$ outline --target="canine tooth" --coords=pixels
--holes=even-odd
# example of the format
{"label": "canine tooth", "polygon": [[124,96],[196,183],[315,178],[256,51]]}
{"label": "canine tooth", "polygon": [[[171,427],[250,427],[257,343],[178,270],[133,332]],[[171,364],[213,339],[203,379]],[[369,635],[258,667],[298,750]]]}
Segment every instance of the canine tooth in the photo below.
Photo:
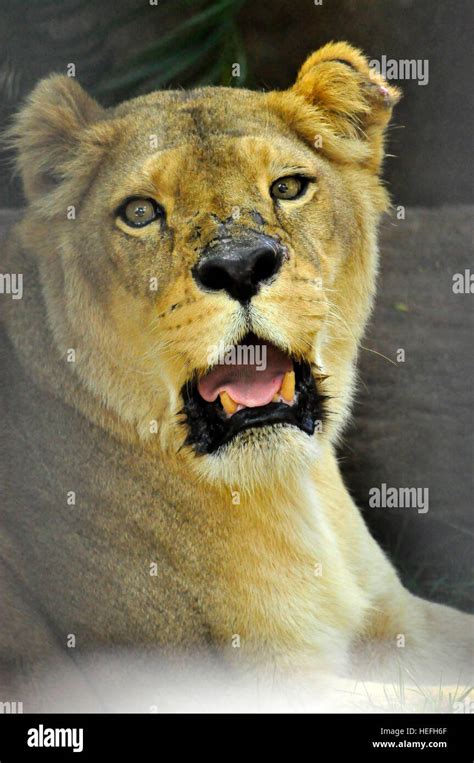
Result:
{"label": "canine tooth", "polygon": [[219,395],[223,407],[226,413],[232,414],[236,411],[238,406],[236,402],[231,398],[227,392],[223,391]]}
{"label": "canine tooth", "polygon": [[295,393],[295,375],[294,371],[289,371],[285,373],[280,390],[281,395],[287,402],[291,402],[293,400]]}

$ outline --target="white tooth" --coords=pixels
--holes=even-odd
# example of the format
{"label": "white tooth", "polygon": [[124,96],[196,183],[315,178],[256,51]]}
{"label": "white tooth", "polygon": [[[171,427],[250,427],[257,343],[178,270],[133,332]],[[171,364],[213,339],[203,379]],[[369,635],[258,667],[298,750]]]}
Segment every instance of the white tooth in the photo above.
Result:
{"label": "white tooth", "polygon": [[281,395],[285,401],[289,402],[293,401],[295,393],[295,375],[294,371],[287,371],[284,376],[280,390]]}
{"label": "white tooth", "polygon": [[227,392],[222,391],[219,396],[223,407],[226,412],[230,415],[234,413],[237,409],[237,403],[231,398]]}

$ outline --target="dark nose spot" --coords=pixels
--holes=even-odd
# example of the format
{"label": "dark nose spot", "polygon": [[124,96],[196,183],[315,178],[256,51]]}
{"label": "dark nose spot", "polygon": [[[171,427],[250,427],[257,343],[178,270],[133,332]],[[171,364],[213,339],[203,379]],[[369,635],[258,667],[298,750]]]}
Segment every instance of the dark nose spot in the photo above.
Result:
{"label": "dark nose spot", "polygon": [[220,244],[215,245],[208,253],[204,255],[193,269],[193,275],[199,286],[212,291],[225,291],[234,299],[244,304],[249,302],[257,293],[261,285],[272,279],[279,271],[283,261],[283,248],[278,242],[267,237],[262,236],[256,241],[241,243],[228,239]]}

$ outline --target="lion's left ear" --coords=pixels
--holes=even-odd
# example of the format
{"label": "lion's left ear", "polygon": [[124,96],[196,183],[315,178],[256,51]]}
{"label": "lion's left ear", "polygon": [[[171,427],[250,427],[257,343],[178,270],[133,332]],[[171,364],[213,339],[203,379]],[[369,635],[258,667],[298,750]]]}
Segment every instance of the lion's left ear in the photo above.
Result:
{"label": "lion's left ear", "polygon": [[361,52],[344,42],[328,44],[311,55],[302,66],[292,90],[296,94],[302,96],[306,102],[322,111],[324,119],[335,133],[343,137],[362,139],[370,148],[370,157],[368,163],[377,171],[383,157],[383,135],[391,116],[393,107],[402,95],[397,88],[388,85],[382,77],[370,68],[367,60]]}

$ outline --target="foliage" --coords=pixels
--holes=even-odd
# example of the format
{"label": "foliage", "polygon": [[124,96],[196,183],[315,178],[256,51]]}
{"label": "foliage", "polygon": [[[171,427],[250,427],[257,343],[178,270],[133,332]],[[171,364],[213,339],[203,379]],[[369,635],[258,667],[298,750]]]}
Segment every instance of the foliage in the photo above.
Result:
{"label": "foliage", "polygon": [[[238,27],[237,16],[246,0],[208,0],[202,1],[176,0],[173,6],[174,18],[180,19],[171,29],[129,59],[126,63],[100,82],[96,92],[120,93],[121,97],[136,91],[144,92],[174,84],[191,84],[196,86],[210,84],[223,85],[244,84],[248,78],[246,54]],[[240,67],[240,77],[232,77],[232,63],[238,63]]]}

